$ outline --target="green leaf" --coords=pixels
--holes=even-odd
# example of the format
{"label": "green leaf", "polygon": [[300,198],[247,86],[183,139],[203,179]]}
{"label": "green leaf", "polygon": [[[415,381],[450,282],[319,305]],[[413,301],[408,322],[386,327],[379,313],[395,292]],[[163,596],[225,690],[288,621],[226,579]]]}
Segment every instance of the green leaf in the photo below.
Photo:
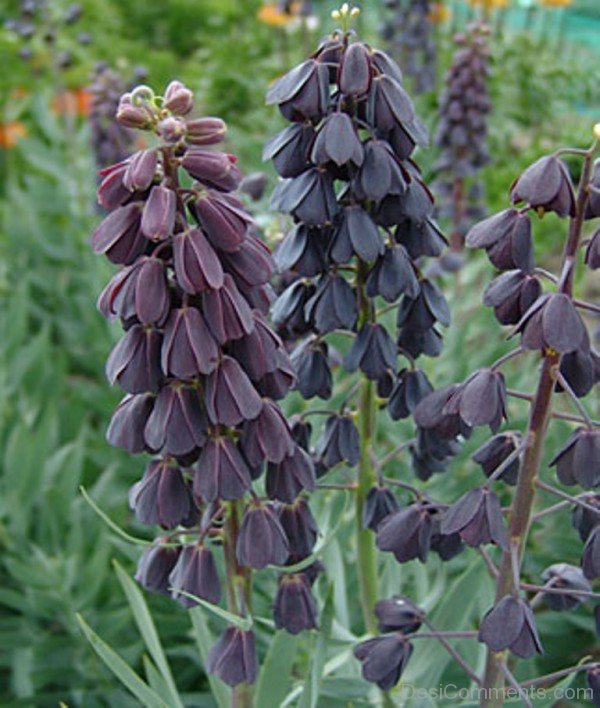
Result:
{"label": "green leaf", "polygon": [[122,658],[93,631],[80,614],[76,612],[76,618],[86,638],[96,653],[106,666],[133,695],[147,708],[168,708],[168,706],[135,672]]}
{"label": "green leaf", "polygon": [[[206,667],[208,652],[215,641],[206,622],[203,611],[201,607],[194,607],[189,612],[192,622],[196,642],[202,662]],[[223,682],[213,675],[207,674],[213,697],[220,708],[229,708],[230,702],[230,691]]]}
{"label": "green leaf", "polygon": [[142,593],[135,583],[117,561],[113,560],[118,579],[126,595],[137,625],[150,654],[168,689],[170,697],[169,704],[177,708],[183,708],[175,682],[153,621]]}
{"label": "green leaf", "polygon": [[299,708],[315,708],[317,707],[321,683],[325,667],[327,644],[331,631],[334,614],[333,591],[333,583],[329,585],[323,611],[321,617],[321,626],[315,642],[314,651],[311,652],[312,658],[307,678],[305,682],[301,698],[299,704]]}
{"label": "green leaf", "polygon": [[148,546],[152,545],[152,542],[137,538],[130,535],[124,531],[94,502],[87,492],[84,486],[80,486],[80,491],[84,499],[94,511],[117,535],[130,543],[137,545]]}
{"label": "green leaf", "polygon": [[253,624],[253,620],[251,616],[242,617],[232,613],[193,594],[178,588],[177,593],[193,600],[217,616],[231,624],[245,631],[250,630]]}
{"label": "green leaf", "polygon": [[275,634],[272,639],[259,676],[255,697],[256,706],[280,705],[292,686],[292,670],[298,648],[299,638],[282,630]]}

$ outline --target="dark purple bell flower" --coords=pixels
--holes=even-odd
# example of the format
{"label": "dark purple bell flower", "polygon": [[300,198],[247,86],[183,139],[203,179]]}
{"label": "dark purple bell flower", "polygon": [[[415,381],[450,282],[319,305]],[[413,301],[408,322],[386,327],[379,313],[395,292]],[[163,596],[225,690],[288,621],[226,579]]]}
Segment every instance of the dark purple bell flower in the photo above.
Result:
{"label": "dark purple bell flower", "polygon": [[155,185],[152,188],[142,211],[141,228],[142,233],[151,241],[160,241],[165,239],[171,235],[174,229],[176,212],[176,194],[173,190],[161,185]]}
{"label": "dark purple bell flower", "polygon": [[324,120],[319,129],[311,151],[311,160],[316,166],[332,162],[338,166],[342,166],[350,163],[356,167],[360,167],[364,159],[363,147],[349,114],[341,112],[336,112],[331,114]]}
{"label": "dark purple bell flower", "polygon": [[365,680],[377,684],[382,690],[387,691],[398,683],[412,653],[413,646],[406,640],[401,632],[395,632],[361,642],[354,650],[354,655],[362,663],[362,675]]}
{"label": "dark purple bell flower", "polygon": [[368,492],[363,510],[362,527],[376,531],[381,522],[399,509],[399,505],[395,495],[389,487],[377,485],[371,488]]}
{"label": "dark purple bell flower", "polygon": [[340,275],[332,273],[321,277],[315,293],[305,305],[305,316],[307,320],[313,323],[316,330],[321,334],[340,329],[353,329],[358,316],[358,306],[355,292],[350,284]]}
{"label": "dark purple bell flower", "polygon": [[112,165],[98,172],[102,180],[97,191],[97,198],[99,205],[110,211],[111,211],[124,204],[127,200],[131,198],[131,192],[123,183],[124,176],[127,172],[130,163],[126,160]]}
{"label": "dark purple bell flower", "polygon": [[540,296],[542,292],[542,288],[539,278],[535,275],[527,274],[518,269],[503,273],[490,282],[484,291],[483,298],[483,303],[487,306],[493,307],[496,318],[502,325],[517,324],[523,316]]}
{"label": "dark purple bell flower", "polygon": [[243,178],[239,188],[241,192],[249,196],[252,201],[260,201],[264,194],[269,181],[269,176],[264,172],[258,171],[248,174]]}
{"label": "dark purple bell flower", "polygon": [[382,131],[388,131],[393,129],[397,126],[401,127],[405,124],[410,124],[415,118],[414,106],[408,94],[397,80],[388,74],[382,74],[372,79],[367,101],[367,121]]}
{"label": "dark purple bell flower", "polygon": [[248,234],[238,250],[234,252],[221,252],[221,258],[224,269],[237,281],[249,288],[261,286],[269,283],[273,273],[273,264],[269,247],[253,233]]}
{"label": "dark purple bell flower", "polygon": [[394,596],[390,598],[381,600],[377,602],[374,608],[374,612],[378,620],[379,629],[382,633],[399,631],[405,634],[417,632],[421,626],[426,613],[413,603],[406,597],[402,596]]}
{"label": "dark purple bell flower", "polygon": [[593,580],[600,577],[600,525],[596,525],[589,534],[584,547],[582,555],[581,564],[585,577],[589,580]]}
{"label": "dark purple bell flower", "polygon": [[315,600],[312,594],[309,579],[303,572],[295,574],[282,574],[279,580],[277,593],[273,607],[273,613],[275,625],[278,629],[284,629],[291,634],[295,635],[304,630],[317,629],[317,608]]}
{"label": "dark purple bell flower", "polygon": [[329,81],[329,70],[325,65],[311,58],[297,66],[273,83],[268,92],[266,98],[267,105],[278,104],[283,115],[290,120],[309,118],[316,119],[325,114],[329,93],[328,87]]}
{"label": "dark purple bell flower", "polygon": [[478,223],[470,229],[466,236],[466,245],[472,248],[485,248],[489,258],[493,265],[502,270],[520,269],[525,272],[532,272],[534,265],[534,256],[531,235],[531,219],[527,214],[523,214],[515,209],[507,209]]}
{"label": "dark purple bell flower", "polygon": [[441,524],[438,514],[434,518],[434,529],[431,540],[431,551],[437,553],[442,561],[448,561],[460,554],[466,548],[459,533],[448,534],[442,534],[440,530]]}
{"label": "dark purple bell flower", "polygon": [[314,167],[307,170],[297,177],[279,182],[272,195],[270,204],[271,208],[291,214],[298,220],[303,222],[309,226],[322,226],[332,222],[338,210],[338,204],[335,197],[332,175],[323,168]]}
{"label": "dark purple bell flower", "polygon": [[227,686],[234,687],[243,683],[253,684],[256,680],[258,673],[258,664],[256,655],[255,640],[253,632],[240,629],[236,627],[228,627],[218,641],[210,650],[207,657],[207,670],[221,679]]}
{"label": "dark purple bell flower", "polygon": [[349,262],[355,253],[362,261],[369,263],[373,261],[384,252],[384,240],[378,228],[366,211],[358,205],[350,205],[343,208],[339,223],[334,231],[330,247],[330,255],[335,263],[342,264]]}
{"label": "dark purple bell flower", "polygon": [[441,520],[441,533],[445,535],[459,533],[464,542],[473,547],[477,547],[483,544],[493,543],[503,548],[507,546],[507,540],[500,501],[496,494],[485,487],[471,490],[446,510]]}
{"label": "dark purple bell flower", "polygon": [[258,416],[263,407],[262,400],[253,385],[236,360],[228,356],[224,356],[215,370],[208,376],[205,386],[205,403],[208,416],[212,423],[230,426],[238,425],[244,421],[251,420]]}
{"label": "dark purple bell flower", "polygon": [[555,156],[551,155],[540,158],[526,169],[515,181],[511,187],[510,196],[513,203],[524,202],[539,210],[552,211],[562,217],[575,215],[575,200],[573,188],[569,173],[563,162]]}
{"label": "dark purple bell flower", "polygon": [[448,305],[443,295],[437,286],[427,279],[423,279],[420,284],[420,291],[417,297],[413,299],[407,296],[404,297],[398,310],[397,323],[398,328],[405,327],[411,330],[428,330],[438,322],[447,327],[450,323],[450,313]]}
{"label": "dark purple bell flower", "polygon": [[159,524],[166,529],[171,529],[184,522],[189,518],[194,506],[190,488],[186,481],[178,464],[169,458],[165,458],[151,461],[145,471],[143,478],[130,489],[129,496],[129,505],[140,522],[147,525]]}
{"label": "dark purple bell flower", "polygon": [[415,423],[420,427],[426,430],[430,430],[443,439],[451,439],[460,434],[468,438],[470,429],[457,413],[446,412],[446,405],[458,389],[458,385],[454,384],[437,389],[426,395],[416,406],[413,412]]}
{"label": "dark purple bell flower", "polygon": [[206,439],[207,422],[205,413],[201,405],[198,389],[174,381],[160,389],[152,412],[145,426],[144,435],[147,446],[154,451],[177,456],[184,455],[203,445]]}
{"label": "dark purple bell flower", "polygon": [[122,179],[123,186],[130,192],[142,192],[148,189],[154,180],[158,163],[157,152],[153,149],[149,149],[139,151],[133,154],[127,162],[127,166],[123,174]]}
{"label": "dark purple bell flower", "polygon": [[299,446],[295,446],[294,451],[278,463],[270,462],[267,467],[266,482],[266,489],[268,497],[287,503],[292,503],[304,489],[311,491],[316,487],[315,471],[312,459],[308,453]]}
{"label": "dark purple bell flower", "polygon": [[310,228],[304,224],[298,223],[287,233],[279,245],[274,255],[277,271],[282,274],[289,270],[293,270],[297,274],[303,276],[315,276],[327,269],[329,262],[328,254],[331,231],[331,227],[315,228]]}
{"label": "dark purple bell flower", "polygon": [[[586,265],[593,270],[596,270],[600,268],[600,228],[593,235],[586,246],[585,255],[585,261]],[[600,216],[600,207],[599,210],[598,216]]]}
{"label": "dark purple bell flower", "polygon": [[170,298],[165,271],[164,262],[157,258],[147,257],[141,257],[135,263],[120,270],[113,276],[101,294],[98,300],[98,308],[105,317],[111,319],[118,316],[124,322],[136,317],[142,324],[153,324],[162,323],[168,313],[170,305]]}
{"label": "dark purple bell flower", "polygon": [[512,595],[505,595],[498,603],[487,612],[482,621],[479,632],[479,641],[483,642],[494,652],[501,652],[508,649],[514,654],[522,658],[531,658],[536,653],[543,653],[542,646],[538,635],[532,610],[526,600]]}
{"label": "dark purple bell flower", "polygon": [[389,303],[395,302],[401,295],[405,295],[410,299],[414,300],[418,297],[420,289],[414,266],[404,246],[400,245],[389,246],[375,263],[369,273],[366,284],[366,292],[369,297],[380,295]]}
{"label": "dark purple bell flower", "polygon": [[338,70],[337,81],[340,90],[344,95],[357,97],[367,93],[369,89],[372,75],[374,71],[371,65],[370,51],[364,43],[357,41],[350,44],[344,52],[340,61]]}
{"label": "dark purple bell flower", "polygon": [[194,468],[194,495],[206,501],[214,501],[218,499],[233,500],[240,499],[251,487],[251,476],[249,466],[235,443],[230,437],[210,437],[206,443]]}
{"label": "dark purple bell flower", "polygon": [[579,428],[572,432],[565,444],[553,458],[549,464],[557,467],[557,475],[560,482],[568,486],[578,484],[587,490],[600,485],[600,430],[596,429]]}
{"label": "dark purple bell flower", "polygon": [[236,189],[241,181],[241,173],[236,164],[235,156],[225,153],[192,148],[187,150],[182,160],[182,167],[194,178],[207,187],[225,191],[231,191]]}
{"label": "dark purple bell flower", "polygon": [[432,531],[432,518],[431,511],[424,503],[414,503],[400,509],[387,517],[377,526],[376,545],[381,551],[392,551],[399,564],[417,558],[422,562],[426,562],[430,546]]}
{"label": "dark purple bell flower", "polygon": [[579,505],[574,505],[572,510],[571,521],[573,526],[578,532],[582,542],[585,542],[595,526],[600,524],[600,493],[589,493],[582,494],[580,499],[593,508],[597,509],[597,512]]}
{"label": "dark purple bell flower", "polygon": [[244,242],[249,228],[253,221],[249,214],[245,210],[243,204],[233,195],[225,194],[212,190],[208,190],[200,194],[193,204],[193,211],[204,233],[214,248],[224,252],[237,252]]}
{"label": "dark purple bell flower", "polygon": [[268,397],[274,400],[278,400],[284,398],[297,379],[289,358],[286,352],[279,350],[276,357],[276,365],[273,371],[269,372],[257,382],[256,387],[259,393],[264,397]]}
{"label": "dark purple bell flower", "polygon": [[549,293],[539,297],[523,316],[515,328],[514,333],[521,333],[521,344],[525,349],[535,350],[552,349],[561,354],[565,354],[581,348],[589,348],[589,342],[586,328],[572,301],[565,293]]}
{"label": "dark purple bell flower", "polygon": [[[494,472],[521,444],[521,436],[519,432],[515,431],[506,431],[496,435],[491,438],[474,453],[471,458],[473,461],[480,465],[486,477],[490,477]],[[517,481],[520,465],[520,455],[503,471],[499,478],[511,485],[515,485]]]}
{"label": "dark purple bell flower", "polygon": [[166,595],[170,595],[169,586],[170,588],[169,576],[179,557],[181,550],[179,547],[169,547],[162,538],[157,538],[154,542],[155,545],[149,546],[145,549],[138,562],[137,569],[135,576],[136,581],[146,589]]}
{"label": "dark purple bell flower", "polygon": [[276,135],[266,143],[263,152],[263,160],[272,160],[276,170],[281,177],[287,178],[296,177],[311,166],[308,160],[308,153],[314,139],[314,129],[311,122],[306,121],[301,123],[296,123],[288,127]]}
{"label": "dark purple bell flower", "polygon": [[181,593],[181,591],[187,592],[213,604],[218,604],[221,597],[221,588],[213,553],[205,546],[196,544],[184,547],[179,556],[178,560],[169,577],[169,583],[172,589],[172,597],[177,600],[185,607],[190,608],[198,604],[195,600]]}
{"label": "dark purple bell flower", "polygon": [[283,351],[283,346],[281,340],[271,328],[261,313],[255,310],[251,313],[254,320],[254,328],[249,334],[232,342],[230,346],[231,353],[238,361],[253,381],[258,381],[277,368],[279,361],[278,357]]}
{"label": "dark purple bell flower", "polygon": [[326,420],[322,435],[316,446],[316,457],[320,463],[329,469],[343,461],[350,466],[356,465],[360,457],[360,444],[358,431],[350,416],[342,415],[331,415]]}
{"label": "dark purple bell flower", "polygon": [[408,418],[413,412],[420,401],[434,390],[426,375],[421,369],[403,369],[399,373],[394,386],[390,394],[388,404],[388,411],[392,420],[398,420]]}
{"label": "dark purple bell flower", "polygon": [[[581,398],[587,395],[598,381],[600,368],[599,369],[600,357],[591,349],[583,348],[566,354],[562,356],[560,364],[560,371],[577,397]],[[562,392],[563,388],[558,380],[554,389],[558,392]]]}
{"label": "dark purple bell flower", "polygon": [[443,409],[443,414],[459,415],[466,425],[473,427],[488,425],[493,432],[497,431],[503,420],[507,418],[506,403],[506,387],[503,374],[499,371],[483,367],[467,378],[465,382],[459,386],[446,403]]}
{"label": "dark purple bell flower", "polygon": [[401,195],[405,193],[410,179],[409,174],[397,158],[388,142],[384,140],[372,139],[365,144],[364,153],[364,161],[353,183],[353,189],[358,199],[368,199],[378,203],[389,195]]}
{"label": "dark purple bell flower", "polygon": [[310,449],[310,440],[312,433],[312,426],[309,421],[299,416],[295,415],[288,420],[294,441],[308,453]]}
{"label": "dark purple bell flower", "polygon": [[111,384],[118,383],[127,393],[157,392],[162,375],[160,367],[160,350],[162,337],[159,331],[149,326],[133,325],[124,335],[113,349],[106,362],[106,375]]}
{"label": "dark purple bell flower", "polygon": [[283,566],[289,557],[289,548],[287,536],[272,505],[260,505],[256,503],[248,507],[244,513],[240,527],[236,549],[237,559],[240,565],[257,569],[261,569],[269,565]]}
{"label": "dark purple bell flower", "polygon": [[201,312],[192,306],[172,310],[165,327],[161,355],[161,366],[165,375],[171,375],[181,379],[189,379],[195,377],[199,374],[209,374],[217,367],[219,353],[219,348],[208,327]]}
{"label": "dark purple bell flower", "polygon": [[92,234],[91,242],[94,252],[98,254],[103,253],[112,263],[129,265],[142,253],[147,244],[140,229],[142,202],[132,202],[124,206],[119,206],[104,219]]}
{"label": "dark purple bell flower", "polygon": [[[559,563],[549,566],[542,574],[542,578],[544,582],[553,588],[564,590],[573,590],[581,592],[591,592],[592,588],[584,576],[581,568],[565,563]],[[545,603],[549,608],[555,611],[564,611],[573,609],[586,600],[586,598],[576,594],[571,595],[565,594],[545,593],[543,596]]]}
{"label": "dark purple bell flower", "polygon": [[190,228],[176,234],[173,239],[174,263],[176,280],[186,293],[193,294],[210,289],[218,289],[223,286],[224,276],[220,260],[200,228]]}
{"label": "dark purple bell flower", "polygon": [[303,497],[297,497],[292,504],[281,504],[278,510],[280,523],[285,533],[289,545],[290,557],[294,556],[301,560],[311,554],[318,535],[318,527],[308,505],[307,500]]}
{"label": "dark purple bell flower", "polygon": [[308,399],[316,395],[324,400],[330,398],[332,391],[332,375],[329,363],[327,343],[319,340],[306,339],[295,348],[291,355],[291,362],[297,375],[296,386],[303,398]]}
{"label": "dark purple bell flower", "polygon": [[257,466],[266,460],[271,463],[280,463],[287,457],[294,454],[295,446],[288,423],[277,405],[268,399],[263,399],[262,409],[257,417],[245,423],[241,441],[241,447],[246,458],[251,466]]}
{"label": "dark purple bell flower", "polygon": [[206,291],[203,296],[203,310],[206,321],[214,337],[221,344],[249,335],[253,331],[255,324],[250,305],[240,292],[231,276],[226,273],[221,289]]}
{"label": "dark purple bell flower", "polygon": [[397,346],[391,338],[383,325],[366,322],[359,332],[346,356],[344,364],[347,371],[352,372],[360,368],[367,378],[374,380],[381,379],[387,372],[396,370],[397,360]]}
{"label": "dark purple bell flower", "polygon": [[284,292],[278,297],[273,307],[271,315],[273,323],[280,329],[286,328],[291,336],[299,336],[311,329],[305,315],[305,305],[310,302],[315,292],[315,286],[300,279],[294,282],[286,288]]}
{"label": "dark purple bell flower", "polygon": [[133,454],[137,454],[146,450],[146,443],[144,437],[144,428],[153,408],[155,397],[151,394],[143,394],[135,395],[127,394],[120,402],[112,417],[106,433],[106,439],[113,446],[120,447]]}
{"label": "dark purple bell flower", "polygon": [[[435,222],[430,218],[426,218],[422,221],[414,221],[409,219],[402,222],[396,229],[395,235],[396,241],[405,247],[410,257],[415,260],[423,256],[432,257],[436,257],[440,256],[448,244],[447,240]],[[447,266],[449,262],[449,255],[442,262],[442,266]]]}

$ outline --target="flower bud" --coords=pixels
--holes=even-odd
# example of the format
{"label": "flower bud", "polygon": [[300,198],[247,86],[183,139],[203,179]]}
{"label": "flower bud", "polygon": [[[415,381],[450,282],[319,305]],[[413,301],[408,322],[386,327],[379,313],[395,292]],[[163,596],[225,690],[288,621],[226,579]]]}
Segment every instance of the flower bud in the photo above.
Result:
{"label": "flower bud", "polygon": [[176,115],[185,115],[191,111],[193,107],[193,93],[188,89],[180,81],[171,81],[165,90],[163,108],[171,112]]}
{"label": "flower bud", "polygon": [[192,145],[211,145],[221,142],[225,137],[227,130],[226,124],[221,119],[217,118],[204,117],[202,118],[193,119],[185,121],[186,131],[186,142]]}

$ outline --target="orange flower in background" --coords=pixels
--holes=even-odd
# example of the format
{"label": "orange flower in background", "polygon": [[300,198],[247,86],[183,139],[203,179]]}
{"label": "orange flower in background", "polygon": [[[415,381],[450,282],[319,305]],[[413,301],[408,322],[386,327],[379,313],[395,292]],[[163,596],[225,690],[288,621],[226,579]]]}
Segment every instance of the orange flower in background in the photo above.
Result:
{"label": "orange flower in background", "polygon": [[573,0],[539,0],[540,4],[547,7],[564,7],[568,6],[572,4]]}
{"label": "orange flower in background", "polygon": [[468,0],[470,5],[476,7],[482,7],[488,10],[507,7],[510,3],[510,0]]}
{"label": "orange flower in background", "polygon": [[262,6],[258,12],[257,16],[260,22],[273,27],[284,27],[294,20],[294,16],[285,12],[275,3],[270,3]]}
{"label": "orange flower in background", "polygon": [[5,149],[10,149],[14,147],[19,140],[27,135],[27,127],[21,122],[18,121],[8,122],[9,123],[0,124],[0,148]]}
{"label": "orange flower in background", "polygon": [[91,95],[87,89],[81,88],[71,90],[66,90],[59,93],[54,96],[51,107],[52,111],[55,115],[63,115],[88,116],[90,108]]}
{"label": "orange flower in background", "polygon": [[430,10],[427,16],[428,21],[433,24],[438,24],[450,20],[452,16],[452,11],[441,2],[437,2],[432,5]]}

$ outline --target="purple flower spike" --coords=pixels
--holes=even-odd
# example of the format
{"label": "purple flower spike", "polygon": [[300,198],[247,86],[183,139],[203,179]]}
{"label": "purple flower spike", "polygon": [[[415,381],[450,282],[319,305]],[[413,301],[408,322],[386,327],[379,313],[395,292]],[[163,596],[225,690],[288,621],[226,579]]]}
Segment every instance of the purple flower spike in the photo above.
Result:
{"label": "purple flower spike", "polygon": [[526,601],[512,595],[506,595],[483,617],[479,633],[479,641],[484,642],[493,652],[500,652],[508,649],[521,658],[530,658],[537,653],[543,653],[542,646],[538,635],[532,610]]}
{"label": "purple flower spike", "polygon": [[575,215],[575,200],[572,183],[567,168],[556,156],[544,156],[531,165],[516,179],[511,188],[510,196],[513,203],[524,202],[539,210],[546,211],[553,211],[562,217]]}
{"label": "purple flower spike", "polygon": [[213,604],[217,604],[221,597],[221,588],[213,555],[209,549],[201,545],[192,545],[183,548],[176,564],[170,574],[169,581],[173,598],[177,600],[185,607],[190,608],[198,604],[195,600],[181,593],[181,591],[194,595]]}
{"label": "purple flower spike", "polygon": [[376,545],[381,551],[392,551],[399,564],[417,558],[424,563],[429,553],[433,528],[431,511],[425,504],[415,503],[401,509],[383,519],[377,528]]}
{"label": "purple flower spike", "polygon": [[304,630],[317,629],[317,606],[311,591],[310,582],[304,573],[284,574],[280,577],[277,593],[274,604],[274,614],[275,626],[280,629],[284,629],[291,634],[295,635]]}
{"label": "purple flower spike", "polygon": [[215,645],[210,649],[207,659],[207,668],[209,672],[219,677],[227,686],[234,687],[243,683],[253,684],[256,680],[258,671],[254,634],[250,631],[245,631],[235,627],[228,627]]}
{"label": "purple flower spike", "polygon": [[219,353],[219,349],[200,311],[194,308],[173,309],[165,326],[161,355],[161,366],[165,375],[170,375],[183,379],[189,379],[195,377],[199,374],[209,374],[217,367]]}
{"label": "purple flower spike", "polygon": [[127,394],[120,402],[112,417],[106,434],[107,442],[116,447],[121,447],[132,454],[136,454],[146,450],[146,444],[144,434],[146,423],[152,411],[154,403],[154,396],[150,394],[143,394],[135,395]]}
{"label": "purple flower spike", "polygon": [[503,548],[507,546],[507,541],[500,502],[496,494],[484,487],[470,490],[444,513],[441,523],[441,532],[445,535],[460,533],[461,538],[469,545],[475,547],[483,544],[494,543]]}
{"label": "purple flower spike", "polygon": [[156,184],[151,190],[143,209],[141,223],[141,231],[147,238],[153,241],[159,241],[163,240],[172,234],[175,223],[176,209],[176,195],[172,190]]}
{"label": "purple flower spike", "polygon": [[194,494],[206,501],[214,501],[218,499],[232,500],[239,499],[251,488],[251,474],[247,463],[244,459],[235,443],[230,438],[222,437],[208,439],[195,466],[194,487]]}
{"label": "purple flower spike", "polygon": [[179,382],[173,382],[161,389],[158,395],[152,412],[146,424],[144,434],[147,446],[154,451],[177,456],[184,455],[203,445],[206,439],[206,432],[207,426],[206,417],[201,405],[198,392],[195,388],[186,386]]}
{"label": "purple flower spike", "polygon": [[389,690],[398,683],[412,653],[412,646],[399,631],[371,639],[361,643],[354,650],[354,655],[362,663],[362,675],[365,680],[376,684],[384,691]]}
{"label": "purple flower spike", "polygon": [[217,289],[223,286],[224,278],[222,266],[216,254],[200,228],[192,228],[176,234],[173,240],[175,272],[178,283],[187,293],[194,294],[209,289]]}
{"label": "purple flower spike", "polygon": [[160,350],[162,338],[160,333],[155,329],[138,325],[134,325],[117,344],[112,351],[106,363],[106,375],[111,384],[117,382],[128,393],[156,392],[162,375],[160,369]]}
{"label": "purple flower spike", "polygon": [[314,464],[309,454],[299,446],[295,446],[293,452],[278,463],[271,463],[267,466],[266,489],[269,498],[288,503],[292,503],[304,489],[310,491],[315,489],[316,481]]}
{"label": "purple flower spike", "polygon": [[217,368],[211,373],[206,382],[205,394],[206,398],[206,409],[210,420],[215,424],[234,426],[248,420],[252,420],[258,416],[262,409],[263,405],[260,397],[249,379],[235,359],[225,355],[220,362]]}
{"label": "purple flower spike", "polygon": [[155,540],[156,545],[149,546],[144,551],[138,563],[135,578],[145,589],[167,595],[171,594],[169,590],[170,586],[169,577],[179,557],[180,549],[178,548],[169,547],[161,538]]}
{"label": "purple flower spike", "polygon": [[289,555],[289,548],[286,535],[276,514],[270,505],[256,505],[248,507],[244,514],[240,528],[236,551],[238,561],[240,565],[257,569],[261,569],[269,565],[284,565]]}
{"label": "purple flower spike", "polygon": [[140,522],[147,525],[159,524],[166,529],[171,529],[184,522],[189,518],[194,506],[190,488],[183,476],[182,471],[176,463],[167,459],[155,460],[148,465],[141,481],[135,484],[131,489],[129,495],[129,502],[137,517]]}

